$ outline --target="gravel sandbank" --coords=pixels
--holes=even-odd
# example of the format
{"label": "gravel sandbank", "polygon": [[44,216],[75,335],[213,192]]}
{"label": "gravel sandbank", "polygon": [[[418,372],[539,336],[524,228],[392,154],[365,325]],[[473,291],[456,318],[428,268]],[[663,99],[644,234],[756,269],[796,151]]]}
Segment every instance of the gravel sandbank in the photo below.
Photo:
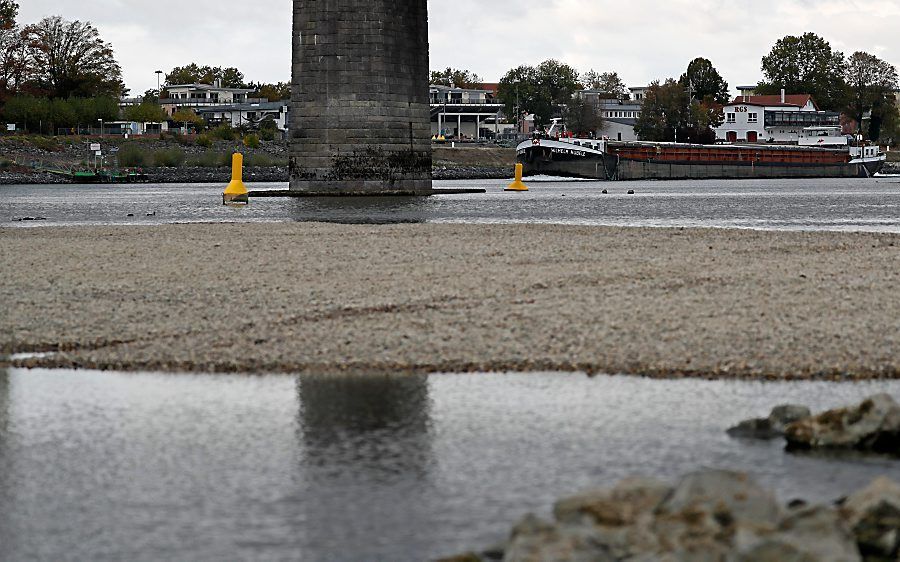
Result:
{"label": "gravel sandbank", "polygon": [[900,236],[883,234],[802,233],[692,229],[639,229],[542,225],[449,225],[207,224],[146,227],[0,228],[0,298],[0,353],[59,351],[46,358],[16,360],[16,365],[134,370],[225,372],[434,372],[572,370],[657,376],[796,378],[867,378],[900,376]]}

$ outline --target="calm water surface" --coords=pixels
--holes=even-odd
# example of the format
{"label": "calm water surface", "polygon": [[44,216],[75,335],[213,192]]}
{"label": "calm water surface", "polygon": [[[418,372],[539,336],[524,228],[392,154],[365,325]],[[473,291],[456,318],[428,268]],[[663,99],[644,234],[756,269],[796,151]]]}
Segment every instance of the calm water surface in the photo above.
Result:
{"label": "calm water surface", "polygon": [[[255,199],[249,207],[238,211],[220,206],[222,185],[58,186],[0,186],[0,226],[37,226],[241,221],[248,222],[322,221],[356,223],[436,222],[451,223],[547,223],[584,225],[718,227],[802,230],[828,230],[900,232],[900,177],[884,177],[873,179],[684,181],[662,182],[562,182],[547,178],[530,179],[531,192],[512,194],[502,192],[508,181],[436,181],[436,187],[475,187],[488,189],[486,194],[413,198],[381,198]],[[286,189],[286,184],[255,184],[251,189]],[[14,222],[24,217],[40,217],[48,220],[37,222]],[[627,195],[629,188],[637,193]]]}
{"label": "calm water surface", "polygon": [[555,498],[639,473],[668,479],[703,466],[747,470],[786,499],[832,500],[884,474],[900,479],[900,462],[883,458],[825,458],[785,454],[779,443],[733,441],[723,431],[739,419],[768,412],[773,404],[794,401],[819,409],[851,402],[885,390],[900,398],[900,381],[856,384],[666,381],[556,374],[394,377],[199,376],[15,370],[0,374],[0,559],[93,560],[219,560],[254,559],[419,561],[493,544],[504,539],[512,523],[529,511],[547,514]]}

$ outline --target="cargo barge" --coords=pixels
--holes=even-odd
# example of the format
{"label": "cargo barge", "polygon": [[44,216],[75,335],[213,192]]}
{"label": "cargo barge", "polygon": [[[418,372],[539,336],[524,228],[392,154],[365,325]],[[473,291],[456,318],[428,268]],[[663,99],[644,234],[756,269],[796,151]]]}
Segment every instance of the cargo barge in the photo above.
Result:
{"label": "cargo barge", "polygon": [[703,145],[649,142],[633,142],[570,138],[557,139],[535,138],[524,142],[517,147],[517,160],[523,164],[526,175],[547,175],[605,180],[645,180],[803,178],[869,178],[880,171],[886,162],[886,156],[878,146],[863,145],[851,146],[848,137],[839,134],[839,129],[823,127],[806,129],[798,145],[752,144]]}

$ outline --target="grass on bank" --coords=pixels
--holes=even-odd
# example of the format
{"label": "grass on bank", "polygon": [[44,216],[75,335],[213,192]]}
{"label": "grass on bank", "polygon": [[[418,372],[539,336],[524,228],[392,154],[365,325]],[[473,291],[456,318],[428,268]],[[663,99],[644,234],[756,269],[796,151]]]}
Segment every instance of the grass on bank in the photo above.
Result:
{"label": "grass on bank", "polygon": [[[156,150],[144,148],[134,144],[123,145],[118,154],[119,165],[123,167],[166,167],[170,168],[187,167],[198,167],[209,168],[226,167],[231,166],[232,152],[209,149],[197,154],[188,154],[180,148],[176,147]],[[265,154],[251,153],[244,156],[244,167],[261,167],[288,166],[287,157],[275,157]]]}

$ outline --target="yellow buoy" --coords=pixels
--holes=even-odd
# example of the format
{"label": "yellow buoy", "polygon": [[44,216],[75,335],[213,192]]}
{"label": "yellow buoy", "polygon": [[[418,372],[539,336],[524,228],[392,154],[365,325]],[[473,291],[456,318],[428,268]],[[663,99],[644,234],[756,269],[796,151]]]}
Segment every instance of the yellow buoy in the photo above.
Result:
{"label": "yellow buoy", "polygon": [[249,204],[249,194],[247,189],[242,180],[243,160],[243,155],[240,153],[234,153],[232,160],[232,177],[231,181],[223,193],[223,204],[232,206],[245,205]]}
{"label": "yellow buoy", "polygon": [[506,188],[505,191],[518,192],[529,191],[528,187],[522,182],[524,168],[522,163],[517,163],[515,169],[515,181]]}

